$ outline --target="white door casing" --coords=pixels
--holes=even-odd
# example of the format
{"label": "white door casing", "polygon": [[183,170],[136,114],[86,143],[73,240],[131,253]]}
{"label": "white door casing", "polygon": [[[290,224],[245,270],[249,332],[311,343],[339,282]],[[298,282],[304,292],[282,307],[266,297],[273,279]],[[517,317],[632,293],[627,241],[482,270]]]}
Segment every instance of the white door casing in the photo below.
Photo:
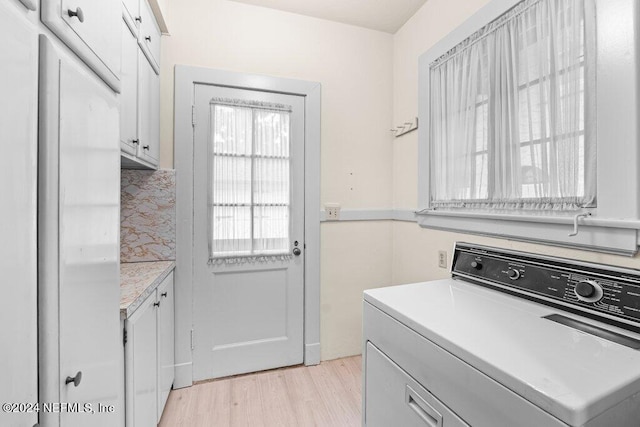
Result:
{"label": "white door casing", "polygon": [[194,188],[193,179],[194,139],[193,114],[195,87],[197,83],[304,96],[304,113],[305,213],[304,234],[305,238],[304,275],[304,363],[309,366],[320,362],[320,265],[319,261],[320,213],[320,83],[179,65],[175,69],[175,157],[177,197],[176,269],[175,276],[176,330],[176,375],[173,388],[189,386],[193,383],[192,344],[197,344],[198,338],[193,339],[193,305],[195,301],[193,281],[194,274],[193,255],[193,204]]}
{"label": "white door casing", "polygon": [[[299,364],[303,362],[304,224],[304,97],[208,85],[195,85],[194,174],[194,247],[193,251],[194,275],[194,381]],[[212,100],[221,98],[263,103],[271,103],[291,106],[290,119],[290,215],[288,258],[263,261],[232,263],[209,263],[209,233],[208,196],[210,183],[209,166],[209,151],[212,138],[213,116]],[[275,161],[272,159],[257,159],[253,161]],[[300,255],[290,255],[293,250]]]}

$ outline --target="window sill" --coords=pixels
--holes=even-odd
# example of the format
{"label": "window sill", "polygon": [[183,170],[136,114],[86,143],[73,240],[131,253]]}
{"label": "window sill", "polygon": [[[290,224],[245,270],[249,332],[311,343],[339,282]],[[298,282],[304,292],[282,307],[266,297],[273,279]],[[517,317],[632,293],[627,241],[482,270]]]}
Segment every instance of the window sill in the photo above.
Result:
{"label": "window sill", "polygon": [[419,225],[424,228],[428,228],[506,238],[523,241],[543,243],[553,245],[631,256],[636,255],[638,248],[638,231],[640,227],[640,221],[620,219],[604,219],[593,217],[580,219],[577,236],[568,236],[573,230],[573,216],[548,216],[496,214],[484,212],[422,211],[417,216]]}

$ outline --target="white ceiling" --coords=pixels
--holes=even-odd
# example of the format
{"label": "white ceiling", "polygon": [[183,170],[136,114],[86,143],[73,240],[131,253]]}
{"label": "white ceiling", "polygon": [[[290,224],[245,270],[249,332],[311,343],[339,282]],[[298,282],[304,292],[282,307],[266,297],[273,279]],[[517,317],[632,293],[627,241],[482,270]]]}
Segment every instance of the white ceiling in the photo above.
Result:
{"label": "white ceiling", "polygon": [[281,10],[314,17],[358,26],[391,33],[395,33],[427,0],[231,0],[238,2]]}

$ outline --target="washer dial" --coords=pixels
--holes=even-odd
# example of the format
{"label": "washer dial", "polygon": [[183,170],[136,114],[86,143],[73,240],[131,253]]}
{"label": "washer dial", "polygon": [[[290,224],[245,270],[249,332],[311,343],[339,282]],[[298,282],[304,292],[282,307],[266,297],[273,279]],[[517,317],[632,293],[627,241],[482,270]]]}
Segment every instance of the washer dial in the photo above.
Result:
{"label": "washer dial", "polygon": [[603,295],[603,291],[602,286],[593,280],[582,280],[575,284],[574,292],[577,297],[580,301],[593,303],[598,301],[602,299]]}

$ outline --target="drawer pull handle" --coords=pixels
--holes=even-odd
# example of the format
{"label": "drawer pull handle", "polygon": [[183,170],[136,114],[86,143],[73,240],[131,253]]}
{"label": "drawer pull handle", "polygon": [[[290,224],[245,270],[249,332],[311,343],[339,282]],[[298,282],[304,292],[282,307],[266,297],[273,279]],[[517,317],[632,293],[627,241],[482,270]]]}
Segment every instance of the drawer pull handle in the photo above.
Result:
{"label": "drawer pull handle", "polygon": [[411,387],[407,385],[405,399],[407,404],[425,423],[428,427],[442,427],[442,415],[437,411],[415,392]]}
{"label": "drawer pull handle", "polygon": [[139,139],[134,139],[130,142],[132,142],[132,144],[137,145],[139,144]]}
{"label": "drawer pull handle", "polygon": [[141,148],[143,148],[143,150],[149,150],[150,148],[150,146],[149,145],[145,145]]}
{"label": "drawer pull handle", "polygon": [[155,302],[152,304],[156,307],[159,307],[160,305],[160,301],[156,302]]}
{"label": "drawer pull handle", "polygon": [[146,40],[149,42],[151,42],[151,36],[146,36],[145,39]]}
{"label": "drawer pull handle", "polygon": [[84,23],[84,14],[81,8],[77,7],[75,11],[71,9],[68,9],[67,13],[70,18],[76,17],[80,23]]}
{"label": "drawer pull handle", "polygon": [[161,292],[161,297],[167,297],[167,292],[163,292],[162,294]]}
{"label": "drawer pull handle", "polygon": [[136,21],[140,23],[142,23],[142,18],[143,17],[139,16],[135,18],[135,22]]}

